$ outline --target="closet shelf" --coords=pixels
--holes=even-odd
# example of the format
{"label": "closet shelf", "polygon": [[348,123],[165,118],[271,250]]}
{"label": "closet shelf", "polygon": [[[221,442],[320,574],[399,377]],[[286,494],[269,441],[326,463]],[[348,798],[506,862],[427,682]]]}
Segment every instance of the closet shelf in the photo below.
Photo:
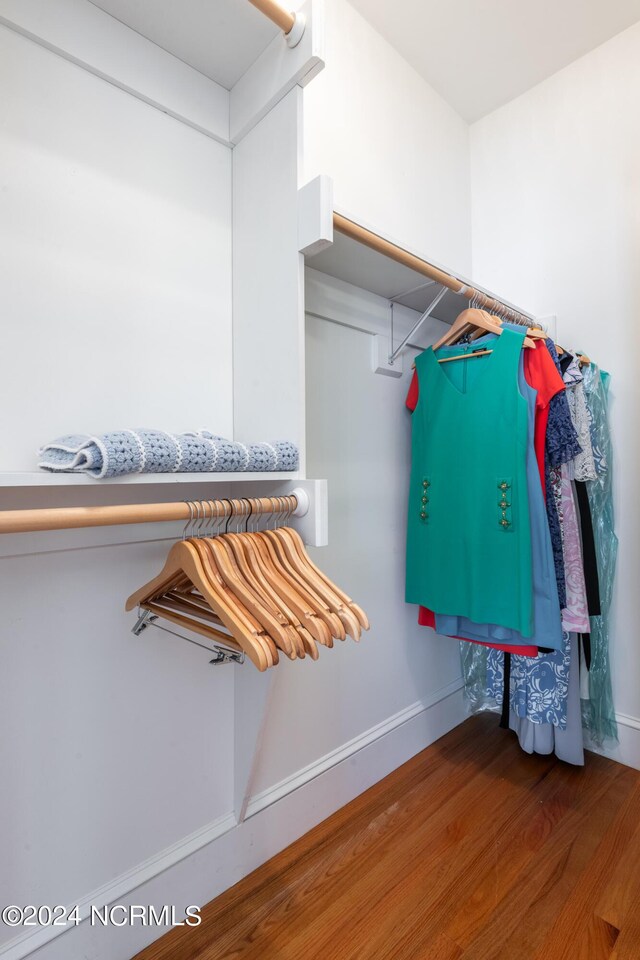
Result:
{"label": "closet shelf", "polygon": [[[333,243],[317,253],[304,255],[307,267],[403,305],[421,313],[425,310],[439,288],[439,284],[422,273],[394,260],[391,256],[341,232],[334,222]],[[468,304],[467,298],[450,289],[432,312],[432,317],[451,325],[457,316]],[[400,249],[445,273],[451,273],[448,269],[391,238],[375,232],[363,224],[358,224],[349,216],[335,211],[334,219],[351,221],[356,227],[363,227],[365,232],[373,234],[379,240]],[[490,297],[496,296],[485,288],[455,271],[452,275],[465,284]],[[518,311],[520,309],[503,298],[497,298],[502,303]]]}
{"label": "closet shelf", "polygon": [[295,480],[300,478],[300,471],[284,472],[207,472],[172,474],[136,474],[99,480],[81,474],[49,473],[41,471],[31,472],[0,472],[0,487],[40,487],[53,486],[58,487],[83,485],[98,488],[106,485],[113,486],[137,484],[147,485],[166,484],[211,484],[228,485],[232,483],[259,482],[267,483],[272,481]]}

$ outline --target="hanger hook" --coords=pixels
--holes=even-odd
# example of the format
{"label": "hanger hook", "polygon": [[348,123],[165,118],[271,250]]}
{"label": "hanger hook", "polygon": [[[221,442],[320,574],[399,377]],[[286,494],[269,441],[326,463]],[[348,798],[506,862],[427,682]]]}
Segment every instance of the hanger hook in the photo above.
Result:
{"label": "hanger hook", "polygon": [[214,523],[215,517],[217,513],[216,508],[216,500],[210,499],[207,501],[209,509],[209,517],[206,526],[205,535],[207,538],[214,535]]}
{"label": "hanger hook", "polygon": [[246,506],[245,522],[244,527],[244,532],[249,532],[249,528],[253,511],[251,500],[245,497],[244,502]]}
{"label": "hanger hook", "polygon": [[192,536],[196,539],[200,537],[202,523],[204,514],[204,510],[201,510],[202,506],[203,506],[202,501],[194,501],[194,505],[196,513],[196,517],[193,528]]}
{"label": "hanger hook", "polygon": [[188,537],[188,531],[191,523],[192,523],[194,514],[192,501],[188,500],[184,501],[188,507],[189,511],[189,517],[186,522],[182,534],[182,540],[186,540]]}
{"label": "hanger hook", "polygon": [[243,523],[243,519],[245,512],[244,501],[241,499],[235,499],[233,500],[235,519],[235,532],[240,534]]}
{"label": "hanger hook", "polygon": [[224,534],[228,533],[229,524],[232,512],[232,508],[230,500],[226,498],[221,498],[221,504],[223,505],[224,513],[220,526],[220,531]]}
{"label": "hanger hook", "polygon": [[245,509],[244,532],[248,532],[250,522],[253,509],[249,498],[244,498]]}
{"label": "hanger hook", "polygon": [[262,501],[258,498],[254,498],[252,502],[254,510],[254,521],[253,528],[254,532],[258,532],[260,530],[262,517],[263,516],[262,509]]}
{"label": "hanger hook", "polygon": [[286,525],[288,525],[291,517],[295,510],[297,505],[296,500],[294,496],[288,496],[289,508],[285,520]]}
{"label": "hanger hook", "polygon": [[244,500],[242,498],[233,500],[234,505],[236,524],[235,522],[236,533],[240,533],[244,522],[245,511],[245,505]]}
{"label": "hanger hook", "polygon": [[198,521],[194,534],[196,538],[201,538],[203,535],[203,528],[206,518],[205,501],[201,500],[197,501]]}

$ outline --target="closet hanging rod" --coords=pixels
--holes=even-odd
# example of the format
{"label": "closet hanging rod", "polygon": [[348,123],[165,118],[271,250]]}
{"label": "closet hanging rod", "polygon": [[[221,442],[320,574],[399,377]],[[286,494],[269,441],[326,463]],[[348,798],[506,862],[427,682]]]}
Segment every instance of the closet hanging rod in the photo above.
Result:
{"label": "closet hanging rod", "polygon": [[[6,534],[141,523],[187,520],[194,520],[193,504],[203,504],[203,519],[207,510],[226,507],[235,500],[219,499],[162,503],[10,510],[0,512],[0,534]],[[251,516],[282,513],[285,508],[295,516],[304,516],[309,510],[309,496],[303,489],[296,489],[290,495],[279,497],[236,498],[236,502],[251,502]],[[230,515],[238,516],[239,512],[234,509]]]}
{"label": "closet hanging rod", "polygon": [[452,291],[470,300],[474,299],[481,307],[498,312],[506,312],[517,322],[528,326],[535,323],[535,317],[479,290],[465,282],[367,229],[353,221],[334,211],[333,216],[333,225],[335,230],[406,267],[425,276]]}
{"label": "closet hanging rod", "polygon": [[305,22],[302,14],[290,11],[283,7],[275,0],[249,0],[249,2],[265,16],[283,30],[287,44],[291,47],[295,46],[300,40],[304,31]]}

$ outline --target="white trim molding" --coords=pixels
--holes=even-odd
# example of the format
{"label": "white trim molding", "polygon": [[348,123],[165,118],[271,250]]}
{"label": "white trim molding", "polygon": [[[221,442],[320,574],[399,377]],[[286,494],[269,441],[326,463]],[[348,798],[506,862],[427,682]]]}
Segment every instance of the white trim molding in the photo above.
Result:
{"label": "white trim molding", "polygon": [[250,800],[247,810],[247,817],[254,816],[267,807],[313,780],[338,764],[348,759],[366,747],[407,723],[448,697],[461,690],[463,686],[462,678],[458,678],[429,697],[414,703],[344,744],[279,783],[260,792]]}
{"label": "white trim molding", "polygon": [[605,742],[601,748],[585,737],[585,747],[591,751],[607,757],[625,765],[640,770],[640,718],[622,713],[616,713],[615,718],[618,725],[619,743]]}

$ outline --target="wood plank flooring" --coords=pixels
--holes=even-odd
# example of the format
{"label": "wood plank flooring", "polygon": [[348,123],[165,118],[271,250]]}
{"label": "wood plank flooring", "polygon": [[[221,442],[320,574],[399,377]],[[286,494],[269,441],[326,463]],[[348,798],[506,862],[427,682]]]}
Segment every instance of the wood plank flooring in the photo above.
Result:
{"label": "wood plank flooring", "polygon": [[514,735],[498,728],[494,715],[469,719],[205,907],[201,927],[177,928],[137,955],[138,960],[402,960],[640,960],[640,773],[590,753],[584,770],[551,759],[522,754]]}

